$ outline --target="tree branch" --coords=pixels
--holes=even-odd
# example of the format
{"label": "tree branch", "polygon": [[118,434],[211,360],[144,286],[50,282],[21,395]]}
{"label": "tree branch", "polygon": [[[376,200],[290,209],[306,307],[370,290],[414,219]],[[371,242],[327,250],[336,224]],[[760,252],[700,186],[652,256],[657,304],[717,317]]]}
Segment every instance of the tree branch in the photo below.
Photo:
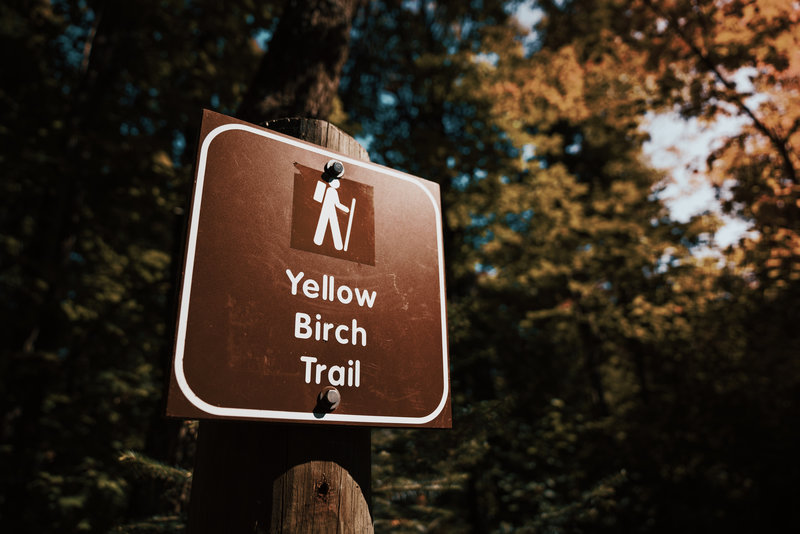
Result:
{"label": "tree branch", "polygon": [[736,89],[736,85],[725,77],[717,65],[711,58],[709,54],[703,52],[700,48],[682,29],[675,16],[662,9],[651,0],[645,0],[645,4],[658,16],[663,17],[668,20],[681,40],[689,47],[692,52],[716,79],[727,89],[733,92],[731,99],[732,103],[745,115],[751,119],[755,128],[767,137],[780,156],[786,177],[793,183],[797,183],[797,172],[791,158],[791,152],[788,146],[788,136],[784,139],[757,117],[755,113],[744,101]]}

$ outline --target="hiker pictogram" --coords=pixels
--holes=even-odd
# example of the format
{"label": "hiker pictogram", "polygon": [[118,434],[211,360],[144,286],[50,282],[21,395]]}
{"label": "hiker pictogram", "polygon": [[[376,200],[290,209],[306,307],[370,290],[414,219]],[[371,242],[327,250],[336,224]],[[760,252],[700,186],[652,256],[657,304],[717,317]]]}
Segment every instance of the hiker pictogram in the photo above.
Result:
{"label": "hiker pictogram", "polygon": [[291,248],[374,266],[375,254],[375,225],[373,187],[358,180],[359,172],[358,167],[349,167],[346,179],[344,165],[339,160],[330,160],[327,164],[311,167],[295,162],[295,170],[292,205]]}
{"label": "hiker pictogram", "polygon": [[[334,247],[337,251],[348,250],[356,202],[356,198],[352,199],[349,207],[341,202],[338,192],[340,185],[340,179],[344,173],[343,165],[337,161],[332,160],[326,165],[323,177],[327,182],[317,181],[313,199],[317,202],[322,204],[314,235],[313,242],[318,246],[322,246],[329,228]],[[349,214],[345,236],[343,241],[340,225],[338,211]]]}

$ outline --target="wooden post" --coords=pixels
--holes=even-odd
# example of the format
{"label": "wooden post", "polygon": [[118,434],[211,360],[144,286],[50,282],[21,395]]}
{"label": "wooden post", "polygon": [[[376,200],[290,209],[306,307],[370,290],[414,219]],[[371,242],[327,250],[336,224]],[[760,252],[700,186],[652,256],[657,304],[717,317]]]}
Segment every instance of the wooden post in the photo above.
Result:
{"label": "wooden post", "polygon": [[[370,513],[371,437],[369,428],[230,421],[203,421],[200,425],[189,511],[188,534],[310,533],[373,533]],[[279,119],[265,124],[270,129],[326,147],[354,158],[368,160],[367,152],[357,141],[326,121],[311,119]]]}

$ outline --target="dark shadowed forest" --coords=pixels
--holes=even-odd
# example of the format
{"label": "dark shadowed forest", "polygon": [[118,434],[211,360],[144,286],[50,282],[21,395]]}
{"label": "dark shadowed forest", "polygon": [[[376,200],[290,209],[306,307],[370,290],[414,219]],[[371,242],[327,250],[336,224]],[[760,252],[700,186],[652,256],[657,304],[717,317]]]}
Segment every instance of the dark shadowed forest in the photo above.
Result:
{"label": "dark shadowed forest", "polygon": [[[708,533],[791,532],[800,500],[800,125],[800,3],[794,0],[375,0],[135,0],[3,0],[0,7],[0,529],[4,533],[139,533],[184,531],[198,422],[165,419],[164,394],[173,348],[177,294],[200,121],[204,107],[253,122],[294,115],[326,119],[362,142],[374,162],[435,181],[442,195],[453,421],[453,430],[375,429],[372,433],[372,512],[376,533]],[[665,205],[663,192],[672,178],[643,155],[651,117],[667,114],[709,125],[726,116],[741,119],[741,129],[718,138],[692,176],[713,188],[719,205],[680,221]],[[746,222],[751,231],[724,249],[713,239],[725,215]]]}

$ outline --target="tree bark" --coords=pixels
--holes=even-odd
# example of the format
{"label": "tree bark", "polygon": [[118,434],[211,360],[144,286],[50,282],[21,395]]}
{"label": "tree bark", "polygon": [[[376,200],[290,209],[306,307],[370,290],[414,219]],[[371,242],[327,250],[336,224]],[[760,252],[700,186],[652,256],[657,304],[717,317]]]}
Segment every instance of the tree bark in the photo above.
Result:
{"label": "tree bark", "polygon": [[273,37],[269,42],[268,49],[239,107],[238,116],[243,120],[256,123],[275,118],[297,116],[311,118],[327,119],[330,115],[339,84],[342,68],[347,58],[353,17],[360,0],[311,0],[303,3],[298,0],[287,0]]}

